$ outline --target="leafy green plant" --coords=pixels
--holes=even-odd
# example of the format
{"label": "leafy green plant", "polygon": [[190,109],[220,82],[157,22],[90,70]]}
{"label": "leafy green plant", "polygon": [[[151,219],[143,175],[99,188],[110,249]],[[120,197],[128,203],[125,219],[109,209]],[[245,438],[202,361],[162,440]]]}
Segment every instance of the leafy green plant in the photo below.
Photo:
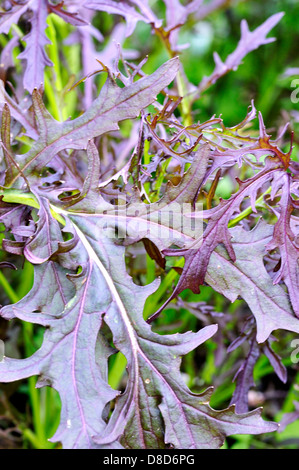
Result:
{"label": "leafy green plant", "polygon": [[[267,132],[261,113],[258,114],[259,132],[251,132],[250,127],[258,115],[253,100],[242,123],[229,127],[216,115],[201,123],[193,118],[193,106],[206,89],[231,70],[236,70],[248,53],[274,40],[266,36],[284,15],[277,12],[251,33],[245,20],[241,24],[241,38],[235,50],[223,61],[216,52],[214,71],[196,86],[189,82],[180,61],[179,30],[191,15],[198,21],[225,2],[204,3],[196,0],[184,5],[177,0],[165,0],[166,15],[164,24],[147,2],[132,1],[51,2],[47,0],[30,0],[26,2],[5,2],[0,19],[0,32],[9,34],[2,55],[11,61],[11,51],[19,48],[17,59],[26,60],[26,67],[13,74],[13,86],[7,78],[11,62],[7,63],[0,90],[1,120],[1,187],[0,218],[4,228],[2,269],[14,268],[15,259],[22,256],[34,270],[33,286],[18,299],[3,276],[2,283],[13,302],[0,308],[4,320],[20,319],[32,337],[31,323],[45,328],[42,340],[34,351],[28,346],[23,359],[4,356],[0,364],[0,381],[7,383],[38,375],[37,388],[51,387],[58,391],[61,402],[60,423],[51,441],[67,448],[216,448],[222,446],[226,436],[268,433],[277,430],[277,424],[261,418],[261,407],[249,411],[248,394],[253,385],[253,371],[260,357],[266,356],[282,383],[287,381],[286,368],[272,344],[277,330],[299,333],[298,276],[298,166],[292,139],[285,139],[287,127],[274,139]],[[227,408],[220,410],[211,407],[213,387],[197,394],[189,389],[181,372],[182,358],[213,337],[219,352],[223,351],[226,327],[232,317],[222,315],[205,303],[195,303],[183,293],[199,294],[201,286],[208,286],[232,302],[243,298],[251,312],[240,320],[241,329],[231,340],[227,352],[232,353],[245,342],[249,347],[247,355],[235,371],[235,388]],[[139,23],[147,25],[163,44],[170,57],[151,74],[142,72],[147,60],[126,60],[127,51],[118,44],[112,62],[109,42],[98,60],[101,69],[92,71],[86,57],[97,56],[94,40],[102,41],[102,34],[90,23],[96,10],[123,16],[126,22],[125,37],[130,37]],[[163,332],[162,311],[165,316],[172,309],[186,309],[204,324],[195,331]],[[63,67],[56,60],[60,54],[70,71],[71,67],[67,42],[71,36],[80,47],[84,76],[65,80]],[[217,195],[222,178],[235,183],[226,200]],[[35,394],[36,420],[42,446],[49,446],[38,416],[38,398]],[[30,32],[25,37],[17,24],[19,20],[31,22]],[[145,277],[137,256],[141,247],[146,257]],[[48,67],[54,64],[56,87],[49,84]],[[65,43],[60,50],[56,38],[60,31]],[[51,46],[45,32],[48,23]],[[36,436],[27,437],[34,445]],[[165,272],[162,282],[157,278]]]}

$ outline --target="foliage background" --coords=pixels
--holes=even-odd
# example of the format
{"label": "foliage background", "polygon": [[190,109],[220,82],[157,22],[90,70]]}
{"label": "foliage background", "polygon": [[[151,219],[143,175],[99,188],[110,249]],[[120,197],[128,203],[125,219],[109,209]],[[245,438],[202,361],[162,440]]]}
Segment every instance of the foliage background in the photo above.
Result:
{"label": "foliage background", "polygon": [[[245,117],[250,100],[254,99],[256,108],[262,112],[268,130],[273,128],[273,134],[290,119],[291,112],[299,111],[299,106],[291,101],[291,82],[296,76],[284,76],[286,69],[299,67],[298,47],[299,41],[299,2],[295,0],[249,0],[243,1],[227,2],[226,6],[196,25],[191,17],[181,30],[181,43],[189,42],[190,47],[181,53],[181,57],[188,79],[197,85],[203,76],[211,73],[214,67],[212,53],[216,50],[223,59],[235,48],[240,36],[240,22],[244,17],[252,30],[274,13],[284,11],[285,15],[271,35],[277,38],[276,42],[260,48],[247,56],[238,70],[224,77],[208,90],[196,104],[194,111],[194,118],[204,122],[214,114],[221,114],[226,126],[234,125]],[[60,403],[58,394],[52,389],[35,390],[35,377],[28,380],[0,386],[0,448],[51,448],[56,446],[48,441],[55,431],[59,420]],[[78,47],[65,41],[73,28],[51,15],[47,32],[52,44],[48,46],[48,54],[54,64],[53,68],[46,67],[45,94],[48,108],[55,118],[65,118],[78,112],[77,98],[80,88],[67,92],[72,82],[82,78],[82,65]],[[279,352],[288,371],[288,381],[283,385],[276,376],[267,358],[263,355],[258,361],[254,369],[255,386],[250,397],[252,408],[263,405],[265,417],[279,422],[283,414],[294,411],[293,401],[299,399],[299,366],[290,361],[290,342],[296,336],[287,332],[280,332]],[[198,352],[194,351],[185,357],[182,366],[186,381],[192,390],[200,391],[213,383],[216,389],[210,404],[218,410],[228,405],[234,389],[232,379],[238,367],[238,361],[246,357],[246,346],[235,351],[226,357],[225,365],[217,362],[216,343],[210,339]],[[42,328],[14,320],[9,324],[0,318],[0,338],[5,338],[7,354],[13,357],[27,357],[40,346],[43,332]],[[218,312],[235,314],[223,333],[227,346],[236,333],[240,331],[239,319],[245,315],[247,307],[243,301],[237,301],[232,305],[209,287],[203,286],[198,296],[188,291],[181,294],[182,299],[191,302],[205,301]],[[237,436],[227,439],[224,448],[299,448],[299,421],[297,420],[280,433],[261,436]],[[149,74],[169,58],[159,39],[151,34],[149,26],[139,22],[134,35],[124,42],[124,49],[137,49],[142,57],[148,54],[150,58],[143,70]],[[4,305],[18,300],[31,289],[33,272],[29,263],[13,259],[19,270],[0,272],[0,303]],[[174,306],[169,305],[167,312],[157,322],[156,330],[162,334],[190,330],[198,330],[202,325],[201,321],[185,309],[183,304]],[[136,270],[135,282],[149,283],[155,276],[155,267],[150,259],[132,258],[128,252],[128,261],[132,273]],[[116,23],[122,22],[122,18],[98,12],[93,22],[104,36],[104,43],[96,43],[97,50],[101,51],[110,39]],[[171,290],[176,277],[164,276],[158,294],[147,303],[148,312],[154,311]],[[109,383],[116,388],[123,381],[124,359],[119,355],[110,365]],[[235,186],[233,180],[223,179],[217,189],[217,196],[228,197]],[[156,12],[163,12],[163,2],[155,1]],[[299,144],[299,124],[295,130],[295,145]],[[7,39],[4,35],[0,39],[0,50],[5,46]],[[126,136],[128,123],[124,123],[120,131]],[[20,67],[19,61],[15,58],[13,67]],[[62,99],[68,104],[63,108],[59,105]],[[102,79],[99,75],[96,79],[100,87]],[[24,28],[26,24],[20,23],[17,28]]]}

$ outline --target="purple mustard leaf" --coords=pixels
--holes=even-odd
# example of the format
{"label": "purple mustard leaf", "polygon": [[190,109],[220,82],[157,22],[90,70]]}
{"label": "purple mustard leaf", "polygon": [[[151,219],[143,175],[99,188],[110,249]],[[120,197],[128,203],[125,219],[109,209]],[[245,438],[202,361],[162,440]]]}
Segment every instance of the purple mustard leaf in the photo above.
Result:
{"label": "purple mustard leaf", "polygon": [[263,346],[263,351],[269,360],[276,374],[284,384],[287,380],[287,370],[283,363],[282,362],[280,357],[273,350],[270,343],[269,339]]}
{"label": "purple mustard leaf", "polygon": [[[157,19],[156,17],[149,7],[147,1],[133,0],[128,1],[100,0],[88,0],[84,5],[85,7],[90,9],[104,11],[108,13],[113,14],[120,15],[124,17],[126,21],[127,29],[126,35],[129,36],[133,33],[135,28],[138,21],[142,21],[146,23],[155,25],[155,27],[161,27],[162,21]],[[139,11],[133,6],[134,4],[139,10]]]}
{"label": "purple mustard leaf", "polygon": [[30,3],[30,9],[32,13],[31,21],[31,31],[24,38],[26,45],[25,50],[17,57],[20,59],[26,59],[27,64],[23,79],[25,87],[31,94],[34,88],[39,88],[44,81],[44,70],[45,66],[52,66],[52,63],[47,56],[45,50],[45,46],[50,43],[50,42],[45,33],[47,26],[46,20],[48,13],[48,4],[47,0],[32,0]]}
{"label": "purple mustard leaf", "polygon": [[291,220],[291,214],[298,205],[291,195],[291,182],[290,175],[286,173],[279,180],[277,185],[282,186],[282,192],[280,202],[280,212],[278,220],[274,228],[273,238],[267,246],[267,250],[279,249],[281,259],[280,266],[274,278],[274,284],[276,284],[283,280],[287,286],[290,298],[295,313],[299,318],[299,301],[298,297],[299,275],[299,245],[296,238],[298,234],[293,232],[290,224]]}
{"label": "purple mustard leaf", "polygon": [[210,286],[233,302],[240,296],[246,301],[256,320],[257,326],[257,342],[263,344],[274,330],[283,329],[299,333],[299,321],[293,314],[288,295],[281,285],[274,285],[264,265],[263,258],[266,253],[266,247],[273,235],[273,227],[261,221],[254,229],[248,232],[238,226],[229,230],[233,237],[232,244],[236,258],[236,262],[232,263],[224,249],[219,247],[212,253],[206,275],[205,280]]}
{"label": "purple mustard leaf", "polygon": [[26,102],[24,99],[23,103],[19,104],[6,92],[4,86],[4,82],[0,79],[0,109],[2,112],[5,102],[9,105],[11,116],[17,121],[22,124],[25,129],[25,134],[35,140],[38,138],[38,134],[35,128],[34,124],[35,124],[33,120],[31,115],[29,114],[28,109],[30,106],[30,102],[27,97]]}
{"label": "purple mustard leaf", "polygon": [[20,3],[19,5],[15,3],[11,2],[11,8],[6,11],[5,12],[0,14],[0,31],[1,35],[3,33],[8,34],[10,28],[13,24],[17,24],[21,16],[30,8],[32,4],[34,4],[35,0],[29,0],[24,3]]}
{"label": "purple mustard leaf", "polygon": [[[226,3],[222,0],[181,2],[166,0],[166,31],[146,0],[107,1],[65,0],[23,0],[5,3],[6,12],[0,18],[0,31],[9,32],[10,26],[22,18],[31,20],[31,32],[25,37],[26,47],[20,57],[26,60],[25,85],[30,90],[42,83],[44,67],[50,64],[45,52],[47,41],[45,33],[47,16],[51,11],[78,28],[71,36],[81,47],[84,73],[87,77],[83,103],[78,105],[79,117],[58,123],[46,109],[40,92],[34,89],[32,100],[24,101],[20,81],[16,80],[19,102],[0,87],[0,105],[2,112],[0,157],[1,173],[0,221],[5,225],[4,251],[25,257],[34,267],[34,282],[31,290],[20,302],[0,308],[0,315],[7,320],[15,319],[43,326],[45,330],[42,345],[33,355],[24,359],[0,358],[0,382],[10,382],[37,375],[37,387],[51,386],[59,392],[62,406],[59,426],[51,441],[61,442],[64,448],[179,448],[188,449],[221,447],[226,436],[234,434],[257,434],[277,430],[277,424],[262,421],[260,409],[248,413],[247,395],[252,384],[252,372],[258,354],[263,351],[279,377],[286,381],[285,368],[271,346],[271,331],[285,329],[299,334],[299,319],[295,317],[297,301],[295,297],[298,284],[298,182],[296,166],[291,160],[291,150],[285,154],[278,148],[286,127],[271,141],[259,113],[260,136],[246,135],[246,126],[257,116],[253,102],[244,120],[234,127],[226,128],[221,119],[214,116],[209,121],[183,126],[179,107],[182,100],[175,90],[166,89],[175,78],[180,65],[177,58],[170,60],[148,77],[142,70],[146,58],[136,65],[125,60],[131,52],[121,51],[125,21],[114,31],[117,36],[116,54],[111,53],[111,42],[101,55],[95,52],[93,37],[102,42],[103,36],[90,23],[96,9],[125,17],[128,35],[132,33],[138,21],[146,23],[158,34],[166,33],[174,52],[180,27],[192,13],[198,19]],[[140,240],[160,268],[165,268],[165,256],[183,256],[186,262],[170,300],[189,286],[196,293],[203,282],[232,301],[243,297],[252,313],[241,329],[241,336],[230,344],[230,352],[249,337],[251,350],[236,376],[236,387],[230,408],[218,411],[210,407],[212,387],[197,395],[189,390],[180,371],[182,357],[212,337],[219,347],[216,360],[223,360],[225,316],[200,303],[177,301],[177,308],[188,308],[206,326],[195,333],[161,335],[153,331],[144,316],[144,304],[160,285],[158,279],[144,286],[135,283],[127,271],[133,272],[125,255],[138,253]],[[277,13],[252,33],[243,20],[241,41],[224,63],[215,53],[216,71],[199,86],[208,85],[218,77],[237,67],[248,52],[271,41],[266,35],[282,16]],[[253,176],[235,185],[235,194],[215,207],[212,191],[207,195],[207,211],[198,212],[196,202],[205,183],[217,185],[220,174],[217,170],[234,178],[239,174],[235,164],[249,169]],[[108,386],[108,359],[120,351],[127,359],[127,382],[123,393]],[[98,98],[93,102],[94,83],[91,78],[94,73],[91,56],[106,57],[101,66],[108,76]],[[261,222],[251,230],[260,209],[277,217],[275,226]],[[132,120],[141,115],[141,120],[134,123],[129,137],[124,138],[117,124],[122,120]],[[243,208],[251,208],[254,214],[241,222],[243,227],[231,228]],[[26,154],[19,135],[22,131],[34,140]],[[153,160],[142,166],[146,138],[152,139],[148,153]],[[255,202],[270,186],[262,207]],[[167,95],[163,104],[154,101],[160,92]],[[146,114],[145,107],[154,103],[154,115]],[[9,267],[9,261],[4,261],[0,267]],[[31,55],[39,60],[29,64]]]}
{"label": "purple mustard leaf", "polygon": [[45,66],[53,66],[45,51],[45,46],[50,42],[45,33],[47,26],[46,20],[49,13],[53,13],[59,16],[65,21],[75,26],[83,27],[89,23],[82,15],[82,8],[84,14],[83,1],[76,5],[71,5],[69,10],[64,8],[68,2],[62,2],[54,4],[47,0],[29,0],[18,4],[15,2],[10,2],[10,8],[0,14],[0,33],[8,34],[10,28],[13,24],[17,24],[19,20],[27,11],[31,14],[30,19],[31,27],[30,31],[24,38],[26,46],[23,52],[17,58],[26,60],[27,64],[23,78],[24,87],[31,93],[35,87],[40,88],[44,81],[44,70]]}
{"label": "purple mustard leaf", "polygon": [[240,204],[246,196],[250,198],[252,208],[256,213],[255,202],[258,190],[265,185],[265,183],[269,185],[276,173],[280,171],[277,167],[276,163],[268,158],[264,169],[251,178],[244,181],[238,181],[240,187],[238,191],[227,200],[221,200],[217,207],[204,211],[200,212],[195,216],[209,219],[203,235],[196,240],[193,245],[181,250],[177,249],[164,249],[163,254],[167,256],[183,256],[185,260],[183,271],[177,284],[173,292],[167,302],[147,321],[152,321],[163,309],[166,304],[185,289],[189,288],[195,293],[199,293],[199,286],[203,284],[210,257],[216,247],[220,244],[224,245],[233,263],[236,259],[235,253],[231,241],[231,234],[228,228],[228,224],[232,216],[239,211]]}
{"label": "purple mustard leaf", "polygon": [[[126,88],[119,88],[112,78],[108,76],[99,96],[88,110],[76,119],[62,123],[55,121],[45,108],[42,99],[37,90],[33,90],[33,103],[39,138],[28,153],[19,157],[22,162],[21,168],[25,173],[34,169],[40,172],[55,155],[62,150],[71,148],[76,149],[86,148],[89,140],[110,131],[118,129],[118,122],[127,119],[132,119],[138,116],[141,110],[153,102],[157,94],[167,86],[174,78],[177,72],[179,64],[177,58],[170,60],[164,64],[155,72],[151,75],[143,78]],[[10,180],[11,185],[17,179],[17,175]]]}
{"label": "purple mustard leaf", "polygon": [[254,367],[260,355],[260,350],[259,346],[254,338],[252,338],[249,344],[250,348],[246,358],[239,368],[233,380],[237,383],[231,400],[231,404],[235,404],[236,413],[244,413],[248,411],[248,393],[250,388],[254,387],[253,374]]}
{"label": "purple mustard leaf", "polygon": [[58,299],[53,299],[51,304],[56,314],[51,316],[42,311],[22,316],[35,323],[41,324],[47,327],[41,348],[29,358],[20,360],[6,358],[0,365],[0,378],[4,382],[34,375],[39,375],[38,387],[49,385],[53,387],[59,392],[62,404],[60,425],[53,439],[62,442],[65,448],[93,448],[98,447],[93,441],[92,436],[98,433],[107,426],[102,417],[102,413],[106,403],[113,399],[116,394],[101,376],[95,357],[95,347],[102,320],[101,314],[104,303],[96,301],[98,289],[101,285],[101,279],[90,266],[83,270],[82,274],[72,279],[77,295],[60,310]]}
{"label": "purple mustard leaf", "polygon": [[299,420],[299,402],[295,401],[294,403],[295,409],[295,411],[287,413],[284,414],[280,422],[280,426],[278,430],[279,433],[283,432],[288,425],[294,422]]}
{"label": "purple mustard leaf", "polygon": [[26,243],[24,250],[24,254],[28,260],[34,265],[41,264],[50,259],[53,254],[59,249],[59,239],[62,243],[61,236],[61,231],[58,223],[51,215],[48,200],[44,198],[39,198],[40,208],[38,214],[39,217],[36,230],[33,238]]}
{"label": "purple mustard leaf", "polygon": [[208,77],[204,77],[198,87],[195,97],[198,98],[204,91],[218,80],[218,79],[232,70],[236,70],[239,66],[246,55],[252,51],[263,45],[273,42],[276,38],[266,38],[267,35],[276,24],[280,21],[284,14],[282,11],[273,15],[269,18],[261,25],[252,32],[250,32],[246,20],[242,20],[241,25],[241,38],[234,52],[231,53],[224,63],[216,52],[214,54],[215,68],[212,74]]}

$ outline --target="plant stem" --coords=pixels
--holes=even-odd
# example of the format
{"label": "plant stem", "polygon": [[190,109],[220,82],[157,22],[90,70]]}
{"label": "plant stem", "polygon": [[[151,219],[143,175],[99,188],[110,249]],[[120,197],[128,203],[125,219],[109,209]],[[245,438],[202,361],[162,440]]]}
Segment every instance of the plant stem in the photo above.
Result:
{"label": "plant stem", "polygon": [[2,272],[1,270],[0,272],[0,283],[9,299],[12,303],[15,303],[19,301],[19,298],[13,289],[10,285],[5,277]]}

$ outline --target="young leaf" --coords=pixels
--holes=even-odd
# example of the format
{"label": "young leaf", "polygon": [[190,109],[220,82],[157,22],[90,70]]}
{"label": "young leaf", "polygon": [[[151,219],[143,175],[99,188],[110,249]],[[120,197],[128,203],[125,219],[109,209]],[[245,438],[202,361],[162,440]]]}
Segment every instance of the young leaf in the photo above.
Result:
{"label": "young leaf", "polygon": [[[59,391],[62,403],[61,423],[53,439],[62,441],[65,448],[119,447],[118,438],[128,447],[146,447],[161,444],[161,419],[157,414],[158,403],[165,427],[165,443],[180,448],[194,448],[217,447],[221,445],[225,436],[234,433],[258,433],[276,430],[275,424],[261,422],[259,410],[245,415],[235,415],[233,407],[223,411],[216,411],[208,406],[211,389],[200,395],[191,394],[179,376],[180,357],[213,335],[217,329],[215,325],[208,326],[196,333],[187,333],[183,335],[161,336],[151,331],[151,327],[141,318],[145,300],[158,286],[157,281],[145,287],[137,286],[127,274],[124,261],[124,247],[116,244],[112,237],[107,237],[99,225],[97,215],[73,214],[61,211],[67,223],[66,231],[73,233],[77,241],[62,264],[83,267],[79,274],[68,276],[74,286],[76,293],[70,300],[47,299],[51,308],[51,314],[41,311],[44,294],[36,293],[36,284],[26,299],[33,311],[24,311],[18,305],[7,308],[15,316],[47,327],[41,348],[29,358],[22,360],[5,358],[0,364],[0,380],[6,382],[34,375],[40,375],[38,386],[51,385]],[[114,345],[127,357],[129,379],[125,393],[118,400],[114,411],[107,425],[102,418],[106,405],[118,394],[108,386],[104,372],[103,361],[107,361],[107,354],[97,345],[97,360],[94,354],[103,319],[112,331]],[[47,256],[57,248],[58,223],[54,220],[45,220],[45,214],[50,214],[43,207],[40,211],[40,228],[28,246],[36,251],[39,260],[45,257],[41,232],[47,227]],[[98,368],[97,361],[101,361],[102,369]],[[131,440],[133,430],[138,434]],[[152,418],[150,427],[147,412]],[[7,317],[13,317],[6,312],[2,313]],[[173,424],[181,421],[180,427]]]}
{"label": "young leaf", "polygon": [[[34,171],[40,172],[55,155],[62,150],[71,148],[76,149],[86,148],[89,140],[110,131],[118,129],[118,122],[127,119],[132,119],[138,116],[141,110],[153,102],[157,94],[167,86],[174,79],[180,63],[176,58],[168,61],[150,76],[142,78],[130,86],[123,89],[118,87],[113,79],[109,76],[99,96],[88,110],[80,116],[72,121],[68,121],[61,123],[55,121],[47,111],[37,90],[33,91],[33,102],[39,138],[28,153],[19,157],[22,170],[26,173]],[[11,179],[10,184],[14,183],[18,176]]]}
{"label": "young leaf", "polygon": [[232,70],[236,70],[239,66],[246,55],[252,51],[263,45],[273,42],[276,38],[266,38],[267,35],[276,24],[280,21],[284,14],[282,11],[273,15],[269,18],[261,25],[252,32],[250,32],[246,20],[242,20],[241,25],[241,38],[234,52],[231,53],[223,63],[217,52],[214,53],[215,68],[212,74],[208,77],[204,77],[199,85],[195,96],[198,97],[211,85],[215,83],[218,79]]}
{"label": "young leaf", "polygon": [[237,413],[246,413],[248,410],[248,393],[250,388],[254,386],[253,373],[254,367],[260,355],[260,349],[254,337],[250,343],[250,349],[248,354],[244,362],[243,362],[235,375],[234,380],[236,382],[236,386],[231,400],[231,404],[235,404],[235,408]]}
{"label": "young leaf", "polygon": [[[228,228],[228,224],[233,214],[239,212],[239,207],[244,198],[249,196],[254,210],[256,195],[260,187],[276,176],[277,164],[267,159],[265,168],[256,175],[245,181],[239,181],[240,189],[232,196],[227,200],[221,200],[219,204],[214,208],[195,215],[197,217],[210,219],[202,236],[197,239],[193,244],[185,249],[165,249],[162,254],[169,256],[182,256],[186,259],[182,274],[171,296],[166,303],[175,297],[185,289],[189,288],[195,293],[199,293],[199,286],[203,284],[210,257],[214,250],[220,243],[224,245],[232,261],[236,260],[235,253],[231,243],[231,235]],[[164,305],[148,320],[151,321],[163,310]]]}
{"label": "young leaf", "polygon": [[[89,0],[84,3],[84,7],[96,10],[104,11],[111,14],[122,15],[126,20],[127,30],[126,35],[129,36],[132,34],[135,28],[138,21],[144,21],[142,22],[153,24],[157,27],[161,26],[162,21],[157,19],[147,4],[147,0],[145,1],[135,0],[125,1],[103,0]],[[129,3],[137,5],[136,6],[140,8],[140,12]]]}
{"label": "young leaf", "polygon": [[45,66],[51,66],[53,65],[47,56],[45,50],[45,46],[50,43],[50,42],[45,33],[47,26],[46,20],[48,13],[48,0],[32,0],[30,3],[30,8],[32,12],[31,25],[31,30],[29,34],[24,37],[26,44],[26,49],[17,57],[20,59],[24,59],[27,61],[27,65],[23,80],[25,89],[26,88],[31,94],[34,88],[40,88],[44,81],[44,70]]}

